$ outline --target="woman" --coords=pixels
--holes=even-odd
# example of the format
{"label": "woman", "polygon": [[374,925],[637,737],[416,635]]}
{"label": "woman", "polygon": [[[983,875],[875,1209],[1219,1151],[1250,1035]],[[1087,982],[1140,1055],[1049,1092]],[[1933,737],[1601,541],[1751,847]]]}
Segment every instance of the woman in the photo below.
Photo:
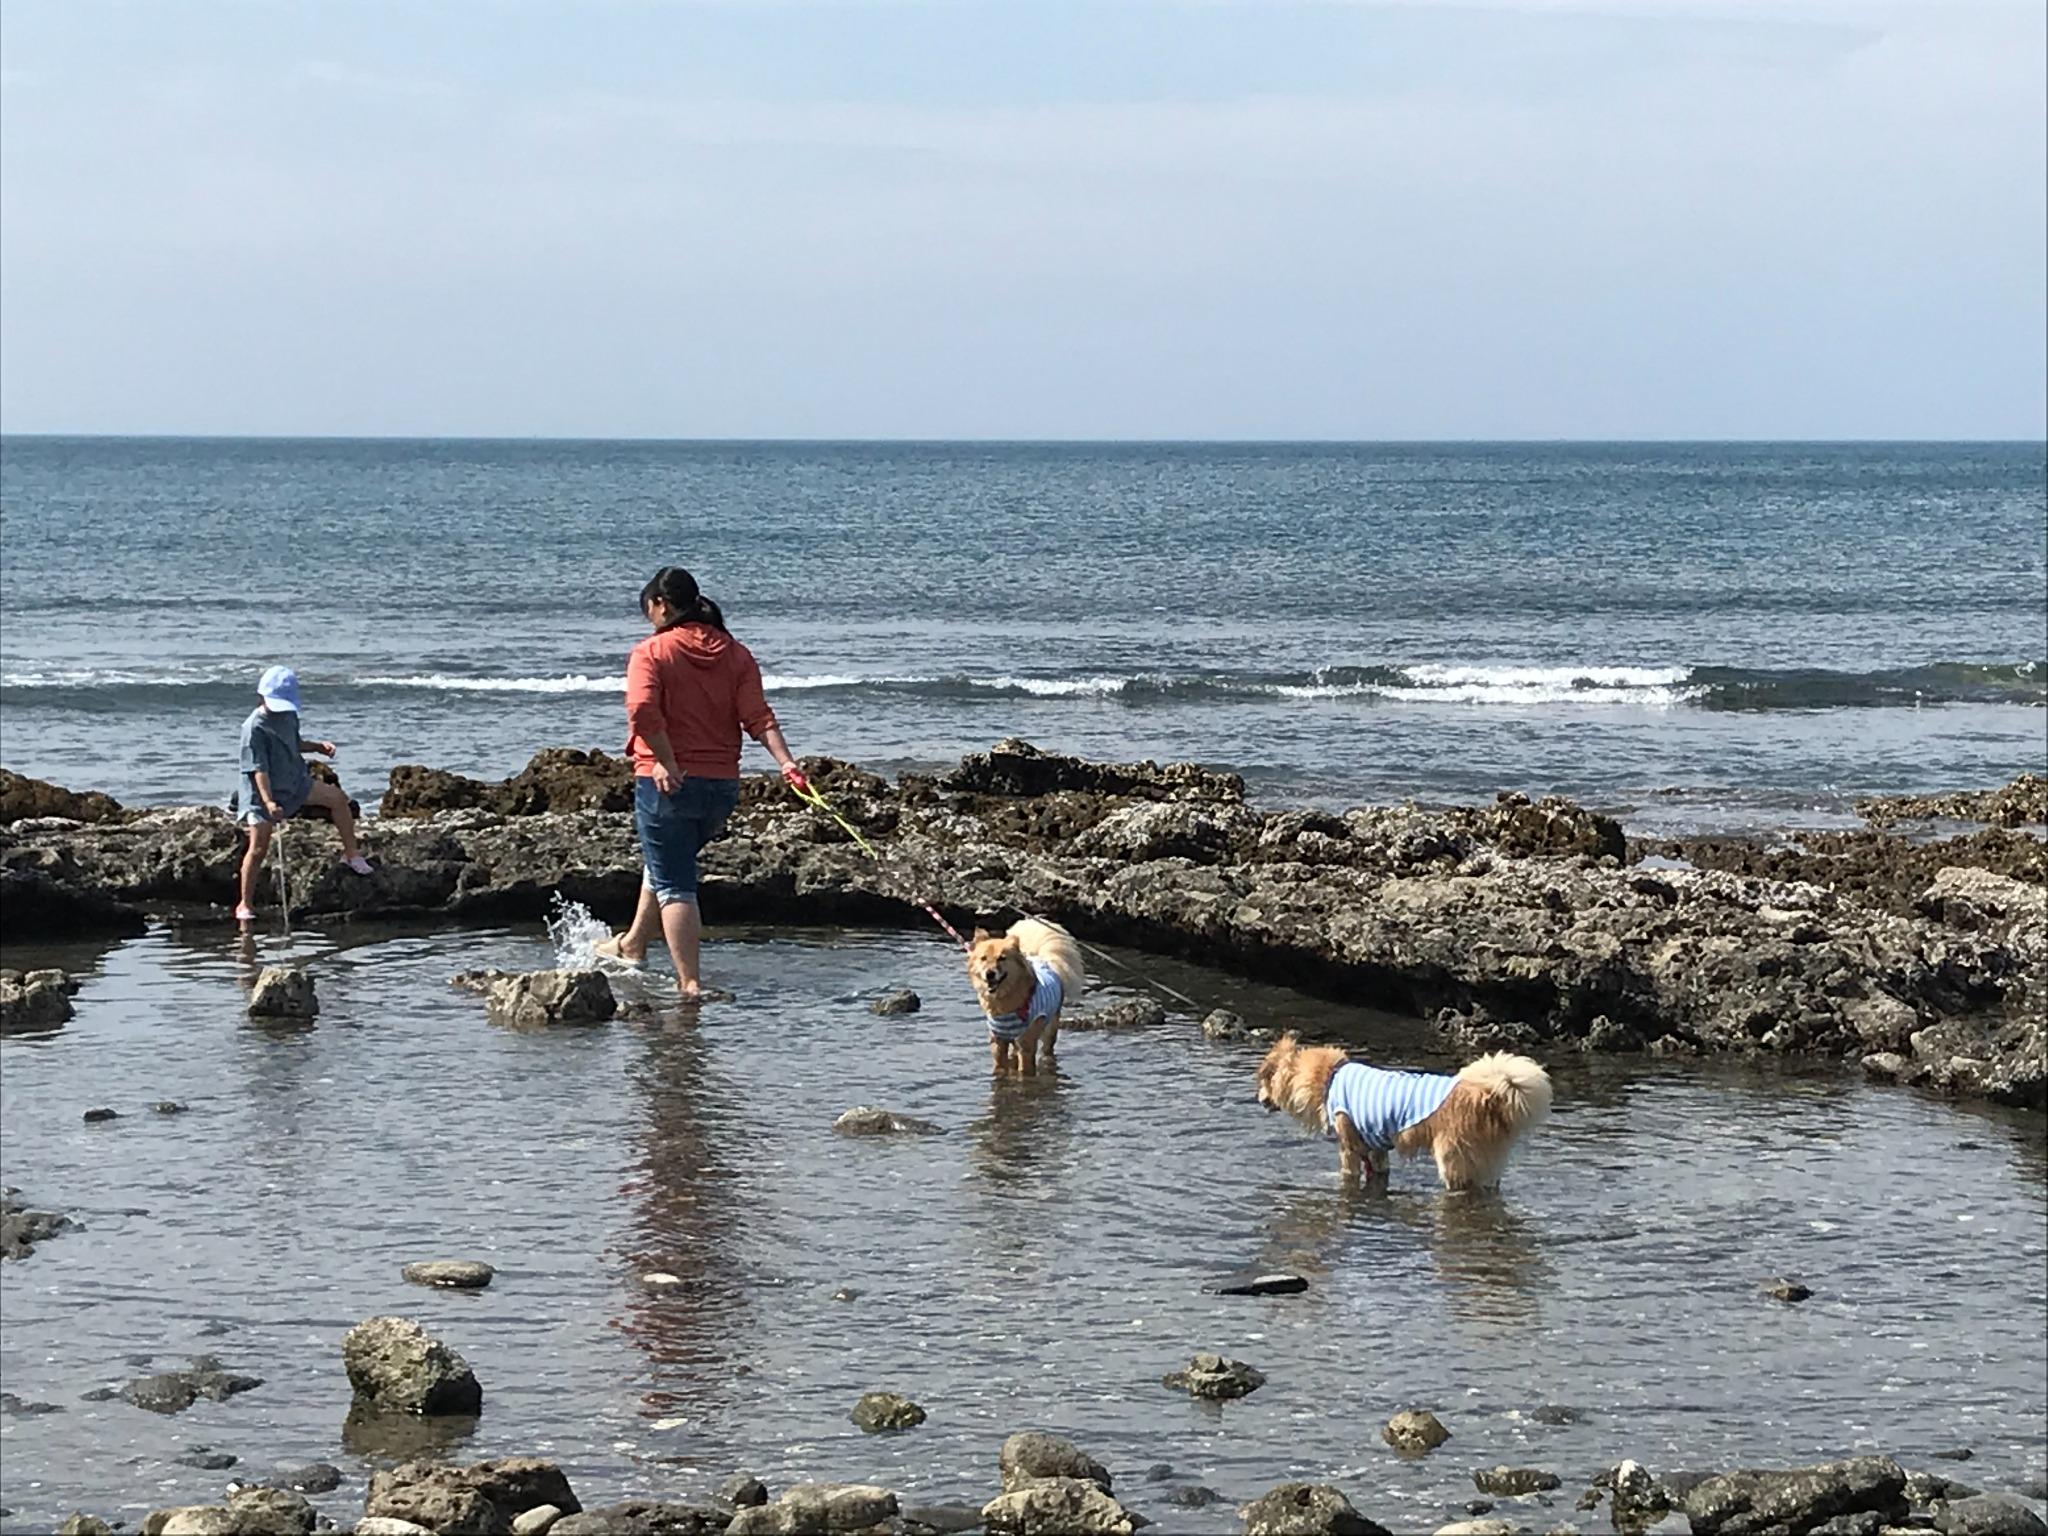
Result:
{"label": "woman", "polygon": [[642,610],[655,632],[629,656],[626,682],[627,748],[635,773],[635,817],[645,866],[638,908],[629,929],[598,944],[597,954],[638,967],[657,932],[666,940],[684,1002],[701,1000],[698,855],[737,806],[741,728],[769,749],[791,786],[808,788],[765,699],[758,665],[747,648],[729,635],[718,607],[702,595],[689,571],[673,566],[660,569],[640,593]]}

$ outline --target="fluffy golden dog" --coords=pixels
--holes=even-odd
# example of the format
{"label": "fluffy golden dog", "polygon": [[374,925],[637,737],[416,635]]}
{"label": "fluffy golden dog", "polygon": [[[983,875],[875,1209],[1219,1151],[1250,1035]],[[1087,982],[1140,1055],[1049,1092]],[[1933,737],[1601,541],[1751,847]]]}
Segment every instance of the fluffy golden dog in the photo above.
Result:
{"label": "fluffy golden dog", "polygon": [[1062,927],[1037,919],[1023,919],[1001,936],[976,928],[967,958],[967,969],[989,1023],[992,1060],[997,1071],[1009,1067],[1013,1054],[1022,1073],[1035,1074],[1040,1050],[1048,1065],[1052,1064],[1063,1003],[1079,998],[1086,979],[1079,945]]}
{"label": "fluffy golden dog", "polygon": [[1257,1071],[1258,1100],[1269,1110],[1285,1110],[1306,1126],[1332,1134],[1338,1142],[1340,1173],[1347,1178],[1380,1176],[1387,1172],[1389,1151],[1411,1157],[1426,1151],[1434,1158],[1444,1188],[1455,1190],[1494,1188],[1514,1144],[1548,1115],[1553,1093],[1544,1069],[1529,1058],[1501,1052],[1487,1054],[1463,1067],[1455,1076],[1385,1070],[1352,1061],[1341,1047],[1305,1047],[1291,1031],[1272,1046]]}

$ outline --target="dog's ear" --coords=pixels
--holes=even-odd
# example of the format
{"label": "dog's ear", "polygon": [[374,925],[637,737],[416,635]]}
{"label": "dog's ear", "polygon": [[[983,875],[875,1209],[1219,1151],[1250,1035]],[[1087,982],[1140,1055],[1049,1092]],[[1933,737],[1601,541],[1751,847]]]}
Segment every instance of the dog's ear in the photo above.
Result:
{"label": "dog's ear", "polygon": [[985,942],[995,936],[982,927],[977,926],[972,933],[971,942],[976,943]]}

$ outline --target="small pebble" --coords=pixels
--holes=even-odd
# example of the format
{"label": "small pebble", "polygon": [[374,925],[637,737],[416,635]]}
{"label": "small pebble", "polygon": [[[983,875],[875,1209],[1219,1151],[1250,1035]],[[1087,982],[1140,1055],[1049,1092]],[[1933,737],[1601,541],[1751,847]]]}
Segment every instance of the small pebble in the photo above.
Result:
{"label": "small pebble", "polygon": [[857,1299],[864,1293],[860,1290],[852,1287],[842,1287],[831,1294],[831,1300],[837,1302],[851,1302]]}

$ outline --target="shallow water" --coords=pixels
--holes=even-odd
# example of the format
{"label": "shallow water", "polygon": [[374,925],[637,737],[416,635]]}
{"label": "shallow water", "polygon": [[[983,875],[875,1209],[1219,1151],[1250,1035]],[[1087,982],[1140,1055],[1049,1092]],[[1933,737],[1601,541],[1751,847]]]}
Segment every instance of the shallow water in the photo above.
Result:
{"label": "shallow water", "polygon": [[[1056,1078],[993,1085],[971,997],[943,940],[830,931],[715,934],[709,974],[740,997],[702,1020],[511,1033],[446,981],[457,968],[548,964],[540,929],[470,933],[381,929],[297,938],[318,976],[324,1012],[311,1026],[255,1025],[242,1012],[247,965],[224,933],[158,931],[99,957],[63,1030],[0,1040],[0,1147],[7,1181],[86,1224],[0,1270],[0,1370],[9,1391],[65,1411],[0,1419],[0,1500],[29,1531],[79,1506],[109,1515],[204,1499],[279,1462],[335,1461],[350,1481],[315,1502],[339,1518],[359,1510],[367,1472],[405,1449],[348,1438],[340,1336],[366,1315],[416,1317],[469,1358],[485,1388],[485,1414],[447,1453],[558,1458],[587,1503],[640,1492],[699,1497],[741,1468],[779,1487],[801,1478],[871,1479],[929,1499],[988,1497],[1003,1436],[1026,1426],[1062,1429],[1115,1469],[1119,1493],[1172,1531],[1235,1531],[1230,1504],[1189,1512],[1164,1502],[1174,1483],[1204,1482],[1235,1503],[1290,1477],[1332,1479],[1394,1529],[1431,1528],[1473,1499],[1472,1469],[1514,1462],[1562,1474],[1553,1524],[1591,1474],[1627,1454],[1663,1471],[1885,1450],[1912,1464],[1959,1444],[1977,1455],[1952,1471],[1985,1488],[2028,1488],[2048,1460],[2043,1121],[1870,1088],[1832,1069],[1559,1060],[1557,1115],[1516,1160],[1501,1198],[1443,1197],[1411,1166],[1384,1198],[1341,1193],[1331,1151],[1251,1101],[1252,1046],[1209,1043],[1185,1020],[1143,1033],[1068,1033]],[[1357,1041],[1383,1060],[1447,1064],[1421,1026],[1127,955],[1203,1004]],[[203,1350],[266,1385],[171,1419],[79,1396]],[[1266,1371],[1264,1388],[1218,1410],[1158,1384],[1196,1349],[1220,1349]],[[424,1291],[399,1280],[402,1262],[477,1256],[500,1270],[480,1296]],[[918,1430],[872,1438],[846,1417],[866,1389],[904,1391],[931,1413]],[[1378,1438],[1389,1414],[1430,1406],[1454,1438],[1423,1462],[1401,1461]],[[1298,1268],[1312,1288],[1293,1298],[1220,1299],[1199,1287],[1242,1266]],[[844,1139],[830,1122],[861,1102],[938,1121],[936,1138]],[[918,1015],[878,1019],[865,1000],[901,984],[927,999]],[[172,1464],[198,1442],[239,1454],[233,1474]],[[1758,1284],[1782,1272],[1818,1293],[1797,1308],[1765,1300]],[[1584,1422],[1551,1428],[1528,1416],[1542,1403],[1584,1409]],[[92,956],[14,951],[9,964]],[[682,1282],[656,1293],[637,1278],[655,1270]]]}

